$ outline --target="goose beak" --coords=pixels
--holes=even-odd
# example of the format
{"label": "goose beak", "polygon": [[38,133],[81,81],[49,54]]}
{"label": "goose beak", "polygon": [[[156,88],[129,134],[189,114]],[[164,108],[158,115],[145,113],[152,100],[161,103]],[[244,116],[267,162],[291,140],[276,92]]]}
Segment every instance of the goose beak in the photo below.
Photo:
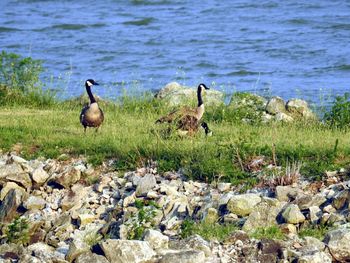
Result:
{"label": "goose beak", "polygon": [[95,82],[94,85],[99,85],[99,83]]}

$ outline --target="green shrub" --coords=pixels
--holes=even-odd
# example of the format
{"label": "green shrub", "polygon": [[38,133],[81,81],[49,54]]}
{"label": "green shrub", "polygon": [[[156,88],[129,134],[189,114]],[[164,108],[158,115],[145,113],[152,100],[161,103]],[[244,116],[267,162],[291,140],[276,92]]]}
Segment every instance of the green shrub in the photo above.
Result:
{"label": "green shrub", "polygon": [[5,51],[0,52],[0,103],[3,105],[18,105],[36,106],[38,107],[52,105],[55,103],[55,97],[53,93],[47,90],[43,90],[43,86],[40,80],[40,73],[43,71],[42,66],[42,62],[39,60],[35,60],[29,57],[22,58],[21,56],[13,53],[8,53]]}
{"label": "green shrub", "polygon": [[5,230],[5,235],[9,243],[23,244],[23,245],[28,243],[29,239],[29,234],[28,232],[29,226],[28,222],[26,218],[22,218],[18,217],[13,220],[13,222],[9,224]]}
{"label": "green shrub", "polygon": [[5,51],[0,52],[0,83],[10,88],[14,88],[19,89],[23,92],[26,92],[34,88],[39,82],[39,74],[43,71],[41,61],[33,59],[29,57],[23,58],[19,55],[12,53],[8,53]]}
{"label": "green shrub", "polygon": [[330,111],[326,112],[325,116],[324,117],[325,120],[330,126],[342,129],[346,129],[349,128],[350,124],[350,100],[349,102],[350,94],[346,93],[342,96],[337,96],[334,101]]}
{"label": "green shrub", "polygon": [[128,220],[125,224],[128,228],[128,231],[127,238],[133,240],[137,240],[141,239],[145,230],[149,229],[154,227],[153,217],[154,218],[156,214],[157,205],[155,202],[151,201],[146,203],[145,201],[137,199],[135,202],[135,206],[138,210],[136,214]]}

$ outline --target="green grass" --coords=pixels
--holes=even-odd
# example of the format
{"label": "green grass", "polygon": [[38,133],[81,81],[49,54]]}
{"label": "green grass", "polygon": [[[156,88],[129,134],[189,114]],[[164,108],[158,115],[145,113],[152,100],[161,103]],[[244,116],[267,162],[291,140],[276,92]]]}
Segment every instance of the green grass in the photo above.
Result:
{"label": "green grass", "polygon": [[304,237],[308,236],[316,238],[320,240],[323,240],[327,232],[331,230],[332,228],[332,227],[321,225],[311,225],[301,229],[298,234],[300,237]]}
{"label": "green grass", "polygon": [[181,227],[181,234],[180,234],[182,238],[186,238],[192,235],[198,234],[206,240],[216,240],[221,241],[228,237],[232,232],[239,229],[235,224],[222,224],[214,223],[216,224],[211,223],[201,222],[198,223],[194,221],[190,220],[184,220]]}
{"label": "green grass", "polygon": [[265,155],[268,159],[272,159],[273,143],[276,147],[277,164],[284,165],[289,161],[303,161],[302,174],[307,176],[318,177],[322,175],[325,170],[331,170],[345,165],[349,162],[350,144],[350,138],[346,132],[314,123],[280,124],[276,123],[267,125],[261,124],[252,125],[230,120],[230,116],[234,114],[227,109],[222,117],[221,109],[208,107],[204,117],[213,131],[213,137],[206,137],[201,133],[194,137],[188,137],[182,138],[173,134],[169,135],[165,132],[167,125],[155,125],[155,120],[170,110],[167,106],[148,95],[138,99],[125,97],[116,104],[106,103],[100,104],[105,113],[105,122],[97,133],[91,128],[85,135],[79,121],[81,105],[71,102],[56,103],[41,109],[30,109],[22,105],[0,107],[0,148],[6,151],[10,150],[14,145],[20,143],[22,147],[22,154],[28,158],[43,156],[49,158],[55,158],[64,153],[73,156],[83,155],[87,156],[92,164],[99,165],[104,160],[110,158],[116,158],[116,169],[124,170],[142,166],[148,159],[157,160],[160,171],[183,169],[188,177],[211,182],[219,176],[223,180],[238,184],[244,182],[248,184],[254,184],[257,180],[244,169],[242,170],[241,163],[256,155]]}
{"label": "green grass", "polygon": [[278,226],[270,226],[272,227],[264,228],[258,228],[251,234],[249,235],[253,238],[258,239],[264,239],[262,238],[271,239],[283,239],[284,237],[284,235],[281,230]]}

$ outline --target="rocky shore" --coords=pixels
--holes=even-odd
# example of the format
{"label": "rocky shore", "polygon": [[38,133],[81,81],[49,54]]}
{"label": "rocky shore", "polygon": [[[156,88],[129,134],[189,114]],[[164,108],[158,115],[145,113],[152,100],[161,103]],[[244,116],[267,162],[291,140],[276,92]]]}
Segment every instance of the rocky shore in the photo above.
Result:
{"label": "rocky shore", "polygon": [[[226,183],[216,182],[211,184],[186,180],[180,172],[157,173],[157,164],[151,161],[144,167],[124,173],[115,171],[113,159],[94,169],[84,158],[73,159],[63,155],[56,160],[40,158],[33,160],[26,160],[13,153],[0,154],[0,215],[1,229],[0,262],[68,262],[85,263],[110,262],[114,263],[147,262],[161,263],[180,262],[310,262],[350,262],[350,180],[346,170],[326,172],[322,181],[312,182],[304,180],[300,174],[294,174],[296,180],[277,180],[269,184],[265,182],[254,188],[242,193],[242,188]],[[216,226],[231,224],[238,227],[223,240],[206,240],[199,235],[183,236],[185,220],[192,220],[198,224],[205,222]],[[283,239],[254,238],[252,234],[258,229],[268,229],[275,228],[283,233]],[[325,228],[325,236],[320,239],[305,235],[301,237],[300,232],[304,229],[316,229]]]}

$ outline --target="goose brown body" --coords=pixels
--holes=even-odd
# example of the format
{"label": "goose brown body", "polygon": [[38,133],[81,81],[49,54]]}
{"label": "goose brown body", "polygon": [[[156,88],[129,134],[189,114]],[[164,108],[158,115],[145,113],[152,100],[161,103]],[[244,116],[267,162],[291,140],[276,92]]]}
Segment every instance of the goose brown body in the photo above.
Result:
{"label": "goose brown body", "polygon": [[204,104],[202,98],[202,91],[205,89],[209,89],[203,84],[198,85],[197,93],[198,105],[196,108],[184,107],[177,109],[162,117],[157,120],[156,123],[175,123],[177,131],[183,135],[192,135],[196,133],[200,127],[203,127],[207,135],[210,131],[206,123],[201,122],[202,117],[204,113]]}
{"label": "goose brown body", "polygon": [[99,85],[94,80],[90,79],[86,81],[86,90],[89,96],[90,100],[90,104],[86,105],[82,110],[80,116],[80,121],[83,126],[85,132],[87,127],[93,127],[98,128],[102,124],[104,120],[104,116],[103,112],[98,105],[93,95],[92,96],[91,87],[93,85]]}
{"label": "goose brown body", "polygon": [[175,110],[164,116],[163,116],[156,121],[156,123],[170,123],[175,122],[187,117],[187,116],[191,116],[196,117],[198,121],[201,120],[205,110],[204,105],[202,98],[202,92],[204,89],[208,89],[205,84],[199,84],[198,88],[197,89],[197,96],[198,104],[196,108],[192,108],[187,106]]}
{"label": "goose brown body", "polygon": [[192,116],[188,115],[184,117],[177,122],[177,127],[176,127],[180,134],[185,135],[189,135],[191,136],[197,133],[200,127],[202,127],[204,130],[206,135],[209,135],[211,132],[206,122],[202,122],[199,120],[194,116]]}

